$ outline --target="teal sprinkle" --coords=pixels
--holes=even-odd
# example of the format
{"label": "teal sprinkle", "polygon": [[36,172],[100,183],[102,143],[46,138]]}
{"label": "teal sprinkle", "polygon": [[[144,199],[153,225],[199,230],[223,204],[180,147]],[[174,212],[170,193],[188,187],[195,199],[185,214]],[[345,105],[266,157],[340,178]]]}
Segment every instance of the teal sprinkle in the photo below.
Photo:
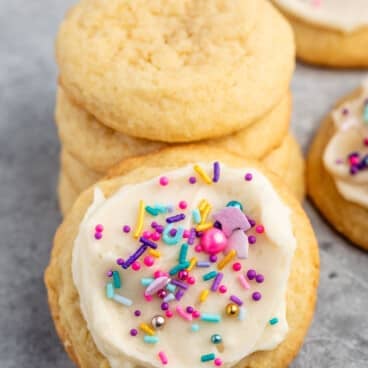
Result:
{"label": "teal sprinkle", "polygon": [[114,288],[113,283],[110,282],[106,284],[106,294],[107,298],[112,299],[114,296]]}
{"label": "teal sprinkle", "polygon": [[146,286],[148,286],[153,282],[153,278],[142,278],[141,281],[142,286],[148,287]]}
{"label": "teal sprinkle", "polygon": [[243,207],[241,203],[237,201],[233,200],[229,202],[228,202],[226,206],[227,207],[237,207],[242,211],[243,211]]}
{"label": "teal sprinkle", "polygon": [[215,359],[215,354],[213,353],[209,353],[211,354],[206,354],[201,356],[201,362],[205,362],[212,361]]}
{"label": "teal sprinkle", "polygon": [[201,221],[201,217],[199,209],[194,209],[192,212],[192,216],[194,223],[199,224]]}
{"label": "teal sprinkle", "polygon": [[180,271],[184,269],[188,268],[190,263],[187,261],[183,263],[181,263],[175,266],[169,271],[169,275],[172,276],[176,274]]}
{"label": "teal sprinkle", "polygon": [[115,289],[120,289],[121,287],[121,281],[120,276],[118,271],[113,271],[113,276],[112,274],[113,280],[113,285]]}
{"label": "teal sprinkle", "polygon": [[168,212],[168,207],[163,205],[155,204],[154,209],[158,211],[159,213],[164,214]]}
{"label": "teal sprinkle", "polygon": [[201,316],[201,320],[206,322],[217,323],[221,322],[221,316],[219,315],[214,314],[202,313]]}
{"label": "teal sprinkle", "polygon": [[187,243],[183,243],[185,244],[182,244],[180,251],[179,258],[179,263],[181,264],[185,262],[187,257],[188,249],[189,247]]}
{"label": "teal sprinkle", "polygon": [[279,321],[280,320],[276,317],[273,318],[269,320],[270,325],[272,325],[272,326],[277,324]]}
{"label": "teal sprinkle", "polygon": [[191,327],[192,332],[198,332],[200,330],[200,326],[197,324],[192,324]]}
{"label": "teal sprinkle", "polygon": [[172,284],[169,283],[166,287],[166,289],[172,293],[174,293],[176,289],[176,286]]}
{"label": "teal sprinkle", "polygon": [[160,211],[156,209],[158,208],[153,208],[149,206],[146,206],[145,208],[146,212],[150,214],[152,216],[158,216],[160,212],[158,212]]}
{"label": "teal sprinkle", "polygon": [[175,245],[179,242],[182,237],[184,230],[184,228],[180,226],[177,228],[177,232],[175,236],[175,237],[170,236],[170,231],[173,227],[172,223],[171,225],[170,223],[164,230],[162,238],[164,242],[168,245]]}
{"label": "teal sprinkle", "polygon": [[364,108],[363,115],[364,123],[368,124],[368,104],[366,104]]}
{"label": "teal sprinkle", "polygon": [[217,276],[218,273],[216,271],[213,271],[209,272],[203,275],[202,277],[204,281],[207,281],[213,279]]}
{"label": "teal sprinkle", "polygon": [[145,335],[144,338],[144,342],[148,344],[155,344],[159,342],[159,338],[157,336],[153,336]]}

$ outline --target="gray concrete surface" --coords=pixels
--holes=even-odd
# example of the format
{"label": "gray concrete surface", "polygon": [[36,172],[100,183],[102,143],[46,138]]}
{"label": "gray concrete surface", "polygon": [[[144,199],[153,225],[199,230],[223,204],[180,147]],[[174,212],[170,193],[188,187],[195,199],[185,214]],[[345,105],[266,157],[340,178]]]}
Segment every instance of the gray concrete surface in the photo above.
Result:
{"label": "gray concrete surface", "polygon": [[[53,234],[60,220],[55,192],[57,176],[59,147],[53,121],[56,69],[53,57],[53,41],[57,26],[72,0],[13,0],[0,2],[0,232],[1,236],[0,271],[0,368],[23,368],[72,367],[57,339],[48,311],[42,278],[43,270],[47,263]],[[340,237],[323,221],[310,204],[305,204],[320,240],[322,272],[318,306],[314,322],[300,355],[293,364],[293,368],[326,367],[342,368],[350,367],[359,368],[368,367],[368,254],[357,249]],[[293,82],[294,102],[293,128],[302,144],[306,148],[321,118],[329,109],[335,100],[357,86],[364,73],[345,71],[328,71],[299,65]]]}

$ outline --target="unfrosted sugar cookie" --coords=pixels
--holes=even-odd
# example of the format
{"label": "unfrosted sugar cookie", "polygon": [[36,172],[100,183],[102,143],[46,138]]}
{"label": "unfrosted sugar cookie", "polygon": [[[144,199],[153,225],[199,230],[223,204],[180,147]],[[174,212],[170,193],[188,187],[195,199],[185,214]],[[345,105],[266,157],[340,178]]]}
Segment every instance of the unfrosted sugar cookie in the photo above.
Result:
{"label": "unfrosted sugar cookie", "polygon": [[272,0],[285,14],[293,26],[296,35],[297,55],[300,59],[311,63],[335,67],[368,67],[368,17],[367,4],[366,0],[354,0],[350,1],[342,0]]}
{"label": "unfrosted sugar cookie", "polygon": [[367,225],[368,221],[368,84],[366,80],[361,89],[344,99],[324,121],[311,147],[308,159],[308,192],[311,197],[321,212],[336,229],[352,241],[363,248],[368,249]]}
{"label": "unfrosted sugar cookie", "polygon": [[129,1],[123,0],[82,0],[70,10],[61,26],[56,47],[61,84],[68,94],[84,109],[88,111],[102,123],[130,136],[168,142],[186,142],[226,135],[246,127],[259,118],[279,102],[288,90],[294,67],[294,43],[291,28],[279,13],[265,0],[223,0],[209,1],[187,0],[162,0],[158,1],[144,0]]}
{"label": "unfrosted sugar cookie", "polygon": [[71,358],[81,367],[159,368],[164,366],[178,368],[219,366],[226,367],[286,367],[298,352],[312,317],[315,304],[319,270],[317,243],[308,220],[297,201],[284,190],[278,179],[255,163],[233,160],[213,159],[221,152],[213,149],[189,150],[185,148],[181,151],[167,150],[160,160],[161,167],[146,164],[129,172],[127,163],[115,169],[114,175],[83,194],[77,201],[56,234],[51,260],[45,275],[51,311],[59,335]]}

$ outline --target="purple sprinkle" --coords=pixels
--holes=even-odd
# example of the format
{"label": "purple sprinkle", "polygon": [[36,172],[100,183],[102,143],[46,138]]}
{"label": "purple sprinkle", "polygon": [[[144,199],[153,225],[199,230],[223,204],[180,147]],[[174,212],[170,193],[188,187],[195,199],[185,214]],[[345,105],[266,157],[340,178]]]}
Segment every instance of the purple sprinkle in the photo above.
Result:
{"label": "purple sprinkle", "polygon": [[138,333],[137,329],[131,329],[130,331],[130,335],[134,337],[135,335],[136,337]]}
{"label": "purple sprinkle", "polygon": [[100,240],[103,236],[101,232],[96,232],[94,235],[94,236],[96,240]]}
{"label": "purple sprinkle", "polygon": [[214,162],[213,167],[213,182],[217,183],[219,181],[220,175],[220,166],[219,162]]}
{"label": "purple sprinkle", "polygon": [[178,280],[174,279],[170,281],[170,283],[176,286],[177,286],[182,289],[186,290],[188,289],[188,285]]}
{"label": "purple sprinkle", "polygon": [[138,317],[141,315],[141,311],[139,310],[135,310],[134,314],[137,318]]}
{"label": "purple sprinkle", "polygon": [[122,264],[123,269],[127,269],[128,268],[141,256],[142,256],[147,249],[149,247],[146,245],[141,245],[136,251],[136,252],[131,255],[124,264]]}
{"label": "purple sprinkle", "polygon": [[183,289],[178,289],[178,290],[175,295],[176,300],[179,301],[180,301],[182,297],[183,297],[185,292],[184,291]]}
{"label": "purple sprinkle", "polygon": [[222,230],[222,226],[220,222],[219,221],[215,221],[213,225],[214,227],[220,230]]}
{"label": "purple sprinkle", "polygon": [[161,310],[165,311],[169,309],[169,304],[167,302],[163,302],[161,305]]}
{"label": "purple sprinkle", "polygon": [[162,234],[164,230],[164,227],[161,225],[157,225],[156,229],[156,233],[157,232],[160,234]]}
{"label": "purple sprinkle", "polygon": [[151,247],[153,249],[157,249],[158,245],[150,240],[143,237],[140,237],[139,241],[146,246]]}
{"label": "purple sprinkle", "polygon": [[262,298],[262,294],[259,292],[254,292],[252,295],[252,297],[254,301],[258,301]]}
{"label": "purple sprinkle", "polygon": [[110,269],[107,273],[107,277],[112,277],[113,275],[113,271],[111,270]]}
{"label": "purple sprinkle", "polygon": [[211,254],[209,258],[210,262],[214,263],[217,262],[217,258],[218,259],[216,255],[215,254]]}
{"label": "purple sprinkle", "polygon": [[188,240],[188,244],[190,245],[193,245],[195,240],[196,234],[195,230],[196,229],[192,228],[191,227],[189,236]]}
{"label": "purple sprinkle", "polygon": [[234,302],[236,304],[240,306],[244,304],[243,303],[241,299],[234,295],[231,295],[230,298],[230,300]]}
{"label": "purple sprinkle", "polygon": [[176,222],[177,222],[181,221],[185,219],[185,214],[183,213],[182,213],[166,218],[166,222],[169,224]]}
{"label": "purple sprinkle", "polygon": [[257,275],[255,270],[253,269],[249,269],[247,272],[247,277],[250,281],[251,280],[255,279],[256,275]]}
{"label": "purple sprinkle", "polygon": [[202,238],[203,232],[202,231],[196,231],[196,237],[200,238],[201,236]]}
{"label": "purple sprinkle", "polygon": [[121,266],[122,265],[124,264],[124,259],[120,258],[118,258],[116,262],[117,264]]}
{"label": "purple sprinkle", "polygon": [[196,177],[192,176],[189,178],[189,183],[191,184],[195,184],[197,180],[196,181]]}
{"label": "purple sprinkle", "polygon": [[125,233],[129,233],[131,231],[131,227],[129,225],[125,225],[124,227],[123,225],[123,232]]}
{"label": "purple sprinkle", "polygon": [[191,306],[187,306],[186,308],[186,312],[190,314],[192,314],[194,312],[194,308]]}
{"label": "purple sprinkle", "polygon": [[211,287],[211,291],[216,292],[223,278],[223,273],[219,272],[216,276],[213,282]]}
{"label": "purple sprinkle", "polygon": [[173,228],[169,231],[169,234],[173,237],[175,237],[177,233],[177,229]]}
{"label": "purple sprinkle", "polygon": [[253,175],[251,173],[247,173],[244,178],[245,178],[246,181],[251,181],[253,179]]}
{"label": "purple sprinkle", "polygon": [[253,227],[256,225],[256,221],[248,217],[247,216],[248,221],[252,228]]}
{"label": "purple sprinkle", "polygon": [[250,235],[249,237],[248,235],[248,240],[249,244],[255,244],[256,242],[256,236],[252,235]]}
{"label": "purple sprinkle", "polygon": [[196,266],[199,267],[209,267],[211,266],[210,262],[206,261],[201,261],[197,262]]}
{"label": "purple sprinkle", "polygon": [[343,108],[342,110],[342,114],[345,115],[346,115],[350,112],[349,111],[347,108]]}
{"label": "purple sprinkle", "polygon": [[257,283],[263,283],[264,281],[264,276],[261,274],[257,274],[259,275],[256,275],[255,279]]}
{"label": "purple sprinkle", "polygon": [[158,225],[156,221],[154,221],[151,223],[151,227],[155,229]]}
{"label": "purple sprinkle", "polygon": [[[350,169],[350,173],[351,175],[355,175],[357,174],[359,170],[357,166],[352,166]],[[95,235],[97,235],[96,233]]]}

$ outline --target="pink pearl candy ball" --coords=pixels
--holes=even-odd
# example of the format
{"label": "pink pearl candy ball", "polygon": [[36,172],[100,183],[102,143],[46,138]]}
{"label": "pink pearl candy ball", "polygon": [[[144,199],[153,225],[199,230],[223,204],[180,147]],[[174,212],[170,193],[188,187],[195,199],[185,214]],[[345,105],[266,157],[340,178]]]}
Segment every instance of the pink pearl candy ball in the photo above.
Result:
{"label": "pink pearl candy ball", "polygon": [[209,254],[215,254],[219,253],[225,249],[227,245],[227,239],[223,232],[220,230],[216,228],[212,228],[204,232],[201,238],[201,245],[204,251]]}
{"label": "pink pearl candy ball", "polygon": [[153,266],[154,262],[154,258],[150,256],[146,256],[144,259],[144,264],[148,267],[149,267]]}
{"label": "pink pearl candy ball", "polygon": [[216,358],[214,361],[214,365],[217,366],[222,366],[223,362],[222,362],[221,358]]}

